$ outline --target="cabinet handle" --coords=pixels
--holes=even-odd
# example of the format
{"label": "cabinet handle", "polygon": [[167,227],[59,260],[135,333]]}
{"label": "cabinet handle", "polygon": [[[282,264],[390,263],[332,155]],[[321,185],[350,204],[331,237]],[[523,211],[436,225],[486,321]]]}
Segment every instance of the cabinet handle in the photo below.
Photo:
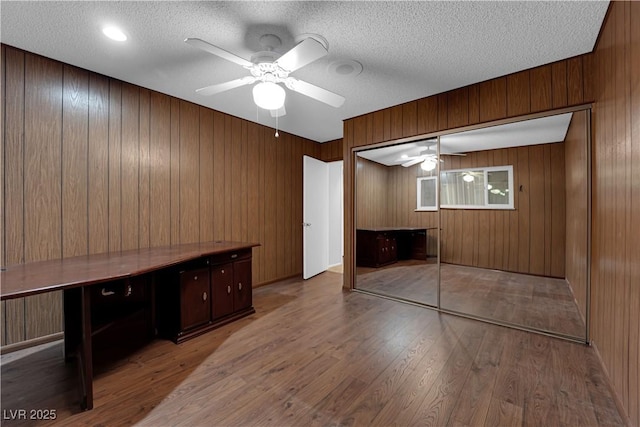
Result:
{"label": "cabinet handle", "polygon": [[242,289],[242,284],[240,281],[238,284],[238,290],[241,291]]}
{"label": "cabinet handle", "polygon": [[234,259],[238,257],[238,255],[236,254],[232,254],[231,257],[231,259]]}
{"label": "cabinet handle", "polygon": [[221,274],[225,274],[225,270],[223,268],[221,271]]}
{"label": "cabinet handle", "polygon": [[105,289],[107,288],[102,288],[101,293],[102,296],[110,296],[115,294],[115,292],[113,291],[109,291]]}
{"label": "cabinet handle", "polygon": [[229,284],[227,288],[227,293],[230,294],[231,292],[231,287]]}
{"label": "cabinet handle", "polygon": [[125,297],[129,297],[132,293],[132,288],[130,284],[129,285],[128,284],[124,295]]}
{"label": "cabinet handle", "polygon": [[197,281],[198,280],[198,276],[194,276],[194,281]]}
{"label": "cabinet handle", "polygon": [[208,300],[207,299],[207,292],[203,292],[202,299],[204,301]]}

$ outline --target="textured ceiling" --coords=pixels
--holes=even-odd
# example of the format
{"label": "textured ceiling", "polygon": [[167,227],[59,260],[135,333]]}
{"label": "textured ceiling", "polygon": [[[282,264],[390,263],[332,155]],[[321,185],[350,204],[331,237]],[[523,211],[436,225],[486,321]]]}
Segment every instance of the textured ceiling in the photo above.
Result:
{"label": "textured ceiling", "polygon": [[[487,150],[560,142],[564,141],[573,113],[563,114],[522,121],[441,136],[440,141],[440,149],[442,154],[460,153]],[[408,158],[425,154],[425,149],[436,154],[436,139],[417,141],[358,152],[358,156],[389,166],[396,166],[407,162]]]}
{"label": "textured ceiling", "polygon": [[[329,55],[296,71],[291,75],[344,96],[346,103],[337,109],[287,90],[286,115],[278,120],[282,130],[320,142],[324,142],[342,137],[342,120],[462,86],[592,51],[609,2],[598,1],[538,2],[180,2],[43,1],[16,2],[2,1],[0,6],[1,21],[0,39],[4,43],[177,97],[274,128],[276,120],[266,111],[257,109],[252,101],[251,87],[247,86],[209,97],[197,95],[194,89],[246,76],[248,71],[239,66],[186,45],[183,40],[188,37],[200,38],[247,59],[261,48],[257,40],[264,34],[275,34],[283,40],[282,53],[294,46],[298,36],[307,33],[321,34],[329,43]],[[355,60],[363,65],[363,72],[356,76],[344,76],[330,71],[338,61]],[[128,42],[119,43],[106,39],[100,31],[105,24],[117,24],[129,36]]]}

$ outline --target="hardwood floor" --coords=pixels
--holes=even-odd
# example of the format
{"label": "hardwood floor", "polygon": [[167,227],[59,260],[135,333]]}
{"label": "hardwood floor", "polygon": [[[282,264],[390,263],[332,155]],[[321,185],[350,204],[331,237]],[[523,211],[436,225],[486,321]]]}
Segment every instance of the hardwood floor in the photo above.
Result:
{"label": "hardwood floor", "polygon": [[487,324],[355,292],[351,293],[341,290],[342,276],[328,271],[307,281],[292,280],[261,287],[254,291],[255,314],[179,345],[159,339],[113,364],[96,368],[94,410],[78,413],[74,368],[63,363],[61,343],[49,344],[40,348],[2,356],[2,414],[18,409],[56,409],[58,418],[51,423],[3,419],[3,425],[88,425],[193,426],[262,425],[284,426],[317,425],[465,425],[474,426],[523,425],[565,425],[570,426],[623,425],[592,347]]}
{"label": "hardwood floor", "polygon": [[[544,330],[579,338],[585,338],[585,325],[582,315],[584,309],[580,310],[577,306],[568,284],[564,279],[551,278],[443,263],[441,267],[441,307],[454,311],[495,320]],[[380,269],[358,269],[357,288],[436,306],[437,302],[437,264],[412,261],[408,262],[403,261]]]}

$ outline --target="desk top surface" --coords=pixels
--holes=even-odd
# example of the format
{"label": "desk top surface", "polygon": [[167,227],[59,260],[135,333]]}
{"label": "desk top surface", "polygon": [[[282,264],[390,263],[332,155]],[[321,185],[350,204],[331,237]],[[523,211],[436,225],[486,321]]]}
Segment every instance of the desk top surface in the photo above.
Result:
{"label": "desk top surface", "polygon": [[255,243],[217,241],[211,242],[187,244],[98,254],[13,265],[0,272],[0,299],[4,300],[70,288],[84,286],[139,275],[205,256],[251,248],[260,244]]}

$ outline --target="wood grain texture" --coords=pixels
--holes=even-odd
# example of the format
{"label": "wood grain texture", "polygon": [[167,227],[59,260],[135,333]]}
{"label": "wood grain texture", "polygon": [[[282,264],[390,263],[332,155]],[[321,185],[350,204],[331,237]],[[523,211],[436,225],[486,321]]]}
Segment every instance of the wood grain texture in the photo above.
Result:
{"label": "wood grain texture", "polygon": [[120,216],[121,226],[121,249],[126,250],[138,248],[139,242],[139,200],[140,190],[139,186],[140,124],[140,115],[139,87],[128,84],[122,84],[121,123],[121,157],[120,161],[121,191],[121,212]]}
{"label": "wood grain texture", "polygon": [[[591,347],[481,323],[358,293],[343,293],[340,274],[328,272],[306,281],[292,279],[254,290],[255,314],[177,346],[166,340],[155,341],[110,366],[98,366],[102,373],[95,378],[95,409],[77,413],[74,370],[65,369],[60,344],[50,344],[37,351],[14,353],[2,357],[2,410],[18,407],[27,409],[45,407],[57,409],[57,419],[49,425],[206,425],[275,425],[282,426],[361,425],[416,425],[418,420],[435,425],[622,425],[623,421],[613,405],[611,392],[602,386],[603,372]],[[32,387],[39,383],[54,384],[50,387]]]}
{"label": "wood grain texture", "polygon": [[[3,168],[3,265],[15,265],[27,261],[167,245],[184,241],[200,242],[232,236],[241,241],[256,235],[261,246],[254,259],[255,285],[302,273],[302,265],[302,212],[302,154],[321,156],[320,144],[282,132],[279,139],[273,138],[273,130],[165,95],[2,45],[3,145],[7,168]],[[61,297],[54,294],[4,302],[2,307],[3,345],[61,331]],[[342,158],[342,140],[335,140],[327,151],[331,157]],[[278,186],[272,178],[278,176]]]}
{"label": "wood grain texture", "polygon": [[507,81],[506,76],[502,78],[494,79],[479,84],[480,116],[480,120],[481,122],[493,120],[505,117],[507,116],[507,100],[506,96],[507,90]]}
{"label": "wood grain texture", "polygon": [[587,254],[588,246],[587,242],[588,220],[587,212],[583,207],[588,205],[588,195],[585,183],[588,176],[587,165],[588,146],[587,141],[587,112],[575,113],[570,124],[565,141],[566,199],[566,278],[571,287],[583,315],[586,316],[587,292]]}
{"label": "wood grain texture", "polygon": [[638,22],[640,11],[636,3],[612,2],[591,60],[592,88],[595,101],[592,119],[594,132],[593,166],[594,170],[593,191],[593,229],[591,277],[592,314],[591,323],[593,339],[597,346],[609,377],[632,425],[640,424],[640,414],[638,409],[640,376],[638,372],[638,327],[640,316],[637,308],[640,302],[637,240],[640,236],[637,221],[640,196],[638,192],[638,167],[640,155],[638,112],[640,96],[638,74],[640,60]]}
{"label": "wood grain texture", "polygon": [[527,70],[507,76],[507,114],[510,116],[516,116],[530,113],[531,105],[531,96],[530,91],[531,87],[530,82],[530,72]]}
{"label": "wood grain texture", "polygon": [[551,65],[538,67],[530,70],[530,78],[531,112],[550,110],[552,107],[552,70]]}
{"label": "wood grain texture", "polygon": [[149,186],[150,195],[149,207],[150,247],[161,246],[171,244],[171,171],[171,100],[166,96],[153,92],[150,96],[150,179]]}
{"label": "wood grain texture", "polygon": [[108,252],[109,245],[109,212],[108,207],[109,191],[109,81],[105,77],[90,73],[89,78],[88,144],[88,213],[88,233],[89,244],[88,254]]}

